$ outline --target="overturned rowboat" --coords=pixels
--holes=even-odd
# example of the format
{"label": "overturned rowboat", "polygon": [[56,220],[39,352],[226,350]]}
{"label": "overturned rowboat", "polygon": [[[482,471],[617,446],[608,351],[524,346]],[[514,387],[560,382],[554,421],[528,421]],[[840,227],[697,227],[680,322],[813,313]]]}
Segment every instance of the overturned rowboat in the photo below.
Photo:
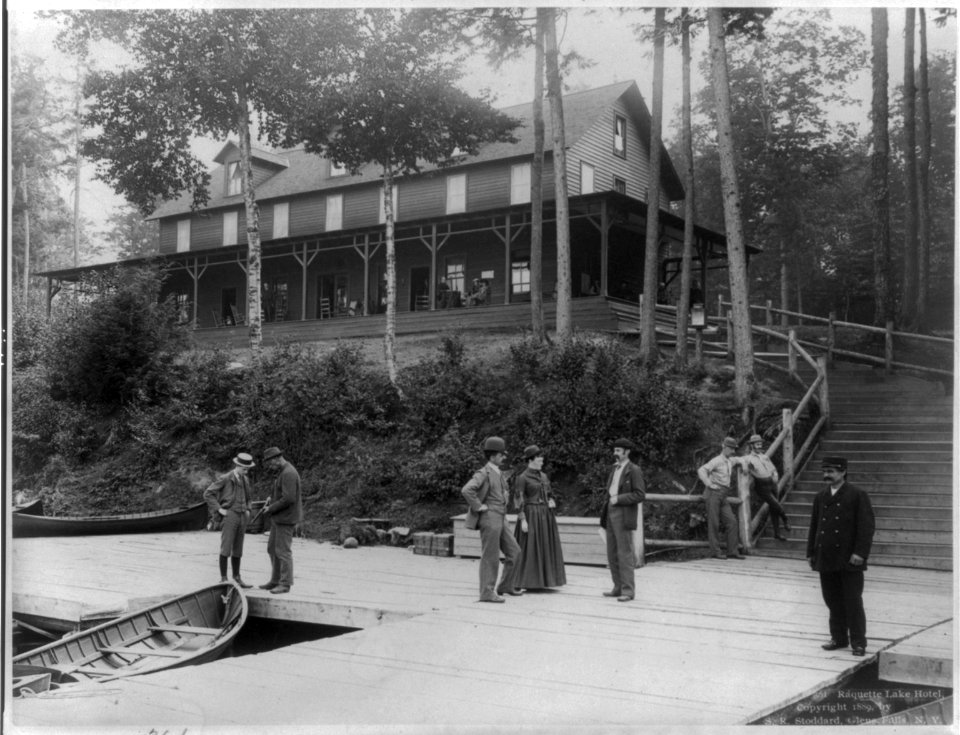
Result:
{"label": "overturned rowboat", "polygon": [[248,604],[242,590],[232,582],[225,582],[180,596],[69,636],[14,657],[12,664],[46,668],[79,682],[90,681],[100,682],[172,668],[209,662],[225,654],[248,617]]}

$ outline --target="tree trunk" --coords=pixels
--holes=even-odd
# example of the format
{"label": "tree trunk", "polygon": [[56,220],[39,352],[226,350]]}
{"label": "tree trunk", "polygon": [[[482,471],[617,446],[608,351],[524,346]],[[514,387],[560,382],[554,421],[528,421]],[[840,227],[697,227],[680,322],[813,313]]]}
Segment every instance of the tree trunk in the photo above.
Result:
{"label": "tree trunk", "polygon": [[691,19],[687,8],[681,8],[682,97],[682,144],[684,155],[685,200],[684,205],[684,236],[681,263],[681,276],[677,315],[675,365],[679,368],[686,367],[688,360],[687,334],[689,329],[690,299],[692,276],[692,256],[695,233],[696,206],[691,114],[691,84],[690,71],[691,65],[690,32]]}
{"label": "tree trunk", "polygon": [[23,202],[24,251],[23,264],[23,291],[24,305],[28,305],[29,299],[30,255],[30,216],[26,167],[25,162],[21,162],[21,182]]}
{"label": "tree trunk", "polygon": [[746,256],[731,118],[731,108],[722,12],[720,7],[712,7],[707,10],[712,78],[712,84],[716,103],[722,191],[729,271],[730,297],[732,308],[735,375],[735,396],[739,406],[746,406],[754,380],[754,367],[749,304],[749,287]]}
{"label": "tree trunk", "polygon": [[[780,248],[780,307],[783,312],[789,311],[790,307],[789,296],[789,270],[787,246],[787,239],[783,232],[784,226],[782,223],[779,227],[780,236],[779,240]],[[782,327],[787,327],[789,323],[789,316],[785,313],[781,313],[780,323]]]}
{"label": "tree trunk", "polygon": [[872,67],[872,135],[874,148],[871,160],[872,215],[873,227],[872,235],[874,262],[874,283],[876,295],[874,322],[875,326],[882,326],[892,318],[893,310],[890,294],[891,272],[889,207],[889,170],[887,41],[888,31],[887,12],[885,8],[873,8],[872,13],[872,28],[871,32],[873,52]]}
{"label": "tree trunk", "polygon": [[77,71],[75,105],[75,152],[76,158],[74,188],[73,233],[73,266],[78,268],[79,262],[80,236],[80,195],[82,158],[81,154],[82,132],[81,108],[82,102],[82,59],[78,58],[77,63]]}
{"label": "tree trunk", "polygon": [[259,360],[262,345],[261,298],[261,243],[259,227],[259,206],[256,199],[253,181],[250,125],[247,98],[242,93],[238,98],[237,118],[236,122],[239,136],[241,161],[240,161],[246,222],[247,256],[247,318],[249,345],[255,360]]}
{"label": "tree trunk", "polygon": [[903,288],[900,306],[900,325],[912,330],[916,328],[915,311],[917,300],[918,246],[917,229],[917,168],[916,145],[916,92],[914,74],[914,64],[915,8],[905,8],[904,82],[903,87],[904,141],[904,179],[905,201],[904,224]]}
{"label": "tree trunk", "polygon": [[930,202],[929,179],[931,160],[931,120],[925,9],[919,8],[919,30],[920,48],[919,71],[919,108],[918,117],[919,139],[918,181],[919,227],[917,290],[917,299],[915,315],[918,328],[922,330],[926,322],[929,297],[930,255]]}
{"label": "tree trunk", "polygon": [[556,329],[558,339],[567,341],[572,335],[571,266],[565,131],[562,102],[562,93],[556,36],[555,8],[547,8],[545,12],[544,37],[548,94],[550,102],[553,137],[553,162],[555,181],[555,189],[557,268],[557,281],[556,285],[557,303]]}
{"label": "tree trunk", "polygon": [[648,364],[656,363],[658,356],[656,337],[656,308],[659,279],[659,243],[660,239],[659,206],[661,195],[661,140],[662,117],[665,11],[662,6],[655,9],[654,32],[654,68],[650,139],[650,173],[648,177],[644,270],[643,307],[641,311],[640,328],[641,335],[640,358]]}
{"label": "tree trunk", "polygon": [[546,10],[538,7],[535,44],[533,119],[534,135],[534,154],[531,172],[531,245],[530,268],[531,308],[531,324],[533,337],[541,342],[546,341],[546,329],[544,321],[543,304],[542,252],[543,230],[543,200],[542,181],[543,175],[545,138],[543,104],[545,66],[544,55],[544,29],[546,21]]}
{"label": "tree trunk", "polygon": [[383,177],[384,209],[385,225],[386,291],[386,310],[384,344],[384,354],[389,380],[398,393],[402,395],[398,383],[398,373],[395,354],[396,334],[396,256],[394,232],[395,216],[393,208],[393,189],[394,185],[392,165],[384,166]]}

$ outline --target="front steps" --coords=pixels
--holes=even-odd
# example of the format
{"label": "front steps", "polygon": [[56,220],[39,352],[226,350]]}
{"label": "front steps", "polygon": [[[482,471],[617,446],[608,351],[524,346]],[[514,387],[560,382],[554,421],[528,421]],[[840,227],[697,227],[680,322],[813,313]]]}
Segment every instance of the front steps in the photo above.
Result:
{"label": "front steps", "polygon": [[824,486],[819,466],[824,456],[842,456],[848,459],[848,481],[869,491],[876,518],[876,530],[869,564],[948,570],[953,570],[953,399],[943,394],[942,384],[906,376],[886,375],[879,369],[837,362],[827,370],[832,424],[823,435],[819,446],[799,476],[794,488],[783,504],[793,529],[787,542],[773,540],[769,522],[755,552],[764,555],[804,558],[813,496]]}

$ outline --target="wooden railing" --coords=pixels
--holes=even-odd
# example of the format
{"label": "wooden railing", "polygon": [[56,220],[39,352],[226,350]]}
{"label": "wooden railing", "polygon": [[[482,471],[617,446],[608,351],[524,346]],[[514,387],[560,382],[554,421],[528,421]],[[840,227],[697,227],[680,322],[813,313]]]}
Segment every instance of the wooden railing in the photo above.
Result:
{"label": "wooden railing", "polygon": [[[914,371],[933,376],[953,377],[953,370],[895,360],[895,340],[906,340],[949,348],[952,355],[954,340],[946,338],[894,330],[894,323],[889,321],[882,327],[838,320],[832,311],[827,318],[774,308],[768,300],[764,306],[750,305],[751,313],[763,312],[765,330],[773,330],[775,314],[781,317],[781,333],[791,318],[795,319],[800,326],[806,323],[827,326],[826,343],[818,343],[800,340],[798,343],[815,350],[825,352],[828,364],[837,356],[871,364],[882,365],[888,373],[898,369]],[[868,334],[882,334],[884,338],[883,356],[837,348],[837,331],[838,327]],[[718,295],[717,306],[717,320],[721,323],[730,319],[729,311],[730,303]]]}
{"label": "wooden railing", "polygon": [[[755,331],[767,333],[770,338],[787,340],[788,367],[757,358],[758,361],[774,369],[785,371],[807,389],[794,409],[783,409],[781,430],[764,454],[770,458],[781,447],[783,471],[778,483],[778,494],[780,498],[786,497],[792,488],[795,480],[812,454],[821,433],[829,424],[829,399],[826,366],[826,358],[822,356],[815,358],[797,341],[795,332],[791,330],[787,335],[760,327],[754,327]],[[737,497],[728,500],[737,510],[741,546],[748,551],[754,547],[768,512],[766,504],[761,508],[755,517],[751,517],[750,490],[752,479],[747,472],[737,471]],[[673,547],[698,547],[707,545],[707,541],[683,539],[653,539],[644,537],[642,517],[644,507],[641,503],[637,538],[638,564],[642,565],[646,546]],[[794,428],[798,419],[814,401],[819,405],[820,416],[798,450]],[[669,494],[646,494],[646,500],[651,502],[696,503],[703,501],[702,495]],[[815,370],[815,378],[807,387],[797,368],[801,358]]]}

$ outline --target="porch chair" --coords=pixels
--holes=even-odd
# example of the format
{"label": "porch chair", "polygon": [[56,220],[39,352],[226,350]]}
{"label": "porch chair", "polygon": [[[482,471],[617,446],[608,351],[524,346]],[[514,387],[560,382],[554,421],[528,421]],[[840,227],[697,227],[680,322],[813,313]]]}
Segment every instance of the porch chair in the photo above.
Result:
{"label": "porch chair", "polygon": [[332,316],[330,302],[330,298],[322,298],[319,300],[318,311],[318,316],[320,319],[331,318]]}
{"label": "porch chair", "polygon": [[245,322],[245,316],[239,312],[235,305],[231,304],[230,309],[234,321],[234,325],[243,325]]}
{"label": "porch chair", "polygon": [[220,315],[216,309],[212,309],[211,312],[213,317],[214,325],[219,328],[224,326],[223,322]]}
{"label": "porch chair", "polygon": [[430,298],[428,293],[423,295],[417,295],[415,303],[415,310],[419,311],[426,310],[430,310]]}

